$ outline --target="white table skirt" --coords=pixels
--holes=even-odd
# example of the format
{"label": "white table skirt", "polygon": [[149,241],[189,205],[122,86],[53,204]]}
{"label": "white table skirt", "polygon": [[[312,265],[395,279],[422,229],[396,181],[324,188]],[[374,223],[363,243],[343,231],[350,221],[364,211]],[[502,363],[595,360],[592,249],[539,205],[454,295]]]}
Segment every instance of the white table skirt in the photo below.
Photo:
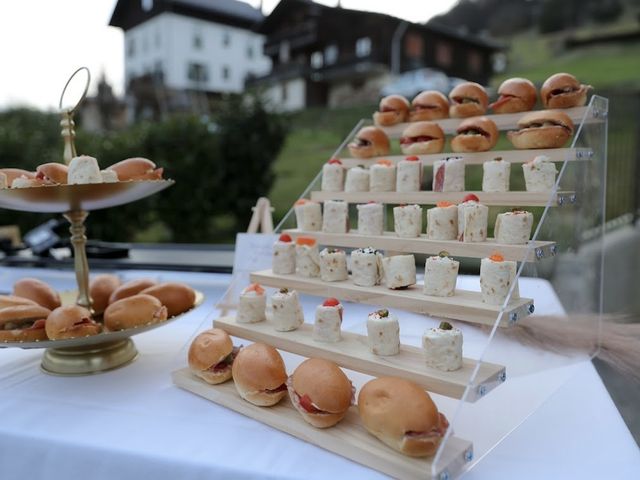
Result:
{"label": "white table skirt", "polygon": [[[205,304],[176,322],[134,338],[141,356],[129,367],[94,376],[71,378],[44,375],[39,369],[41,350],[0,349],[0,411],[5,413],[0,424],[0,479],[44,479],[89,478],[93,480],[121,479],[188,480],[219,478],[303,478],[307,479],[346,478],[384,478],[381,474],[209,402],[172,385],[169,372],[186,364],[186,346],[193,333],[210,325],[214,303],[229,281],[228,275],[155,272],[124,272],[126,278],[152,275],[165,280],[175,279],[190,283],[207,293]],[[640,471],[640,453],[590,361],[576,361],[567,366],[572,371],[570,380],[563,382],[523,424],[483,458],[465,477],[470,479],[555,478],[637,478]],[[74,276],[68,272],[4,269],[0,273],[0,289],[8,290],[17,276],[35,275],[59,288],[71,288],[74,282]],[[494,398],[480,400],[497,411],[507,408],[514,399],[499,395],[501,385]],[[525,385],[536,372],[515,371],[514,383]],[[420,327],[406,329],[403,340],[414,344]],[[548,312],[558,308],[553,292],[547,292]],[[360,332],[363,321],[345,322],[345,328]],[[291,369],[301,358],[286,354],[287,365]],[[347,306],[353,310],[371,307]]]}

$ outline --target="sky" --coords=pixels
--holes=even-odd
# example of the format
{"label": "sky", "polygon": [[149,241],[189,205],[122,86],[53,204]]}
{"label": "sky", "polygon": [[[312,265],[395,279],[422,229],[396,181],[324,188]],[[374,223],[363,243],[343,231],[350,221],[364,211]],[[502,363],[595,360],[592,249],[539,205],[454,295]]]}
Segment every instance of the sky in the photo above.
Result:
{"label": "sky", "polygon": [[[103,73],[117,93],[122,94],[124,73],[124,36],[121,29],[107,26],[117,0],[12,0],[4,7],[0,20],[0,109],[15,106],[27,106],[45,109],[57,109],[60,94],[69,76],[80,66],[87,66],[92,74],[92,91]],[[376,11],[389,14],[415,22],[424,22],[433,16],[446,11],[454,4],[456,0],[342,0],[342,6],[346,8]],[[263,0],[263,13],[268,14],[279,0]],[[316,0],[320,3],[333,6],[337,5],[337,0]],[[245,0],[256,8],[261,0]]]}

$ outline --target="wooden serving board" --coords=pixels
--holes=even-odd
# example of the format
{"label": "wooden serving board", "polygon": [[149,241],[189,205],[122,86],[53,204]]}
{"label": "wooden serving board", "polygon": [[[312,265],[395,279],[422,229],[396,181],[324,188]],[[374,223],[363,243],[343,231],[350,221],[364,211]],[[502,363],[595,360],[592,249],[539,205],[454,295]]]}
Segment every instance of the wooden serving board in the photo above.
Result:
{"label": "wooden serving board", "polygon": [[[484,115],[495,122],[498,130],[516,130],[518,121],[530,112],[519,112],[521,113],[503,114],[490,114]],[[453,118],[434,120],[447,135],[455,134],[459,125],[464,119]],[[582,121],[590,107],[586,106],[565,109],[561,110],[568,115],[577,127]],[[410,123],[404,123],[388,127],[381,127],[390,138],[399,138]],[[590,115],[585,118],[585,123],[592,123],[601,122],[604,120]]]}
{"label": "wooden serving board", "polygon": [[[499,157],[511,163],[524,163],[532,160],[537,156],[542,155],[547,156],[552,162],[577,161],[582,161],[590,159],[593,154],[592,150],[588,148],[556,148],[550,149],[511,150],[464,153],[460,153],[444,152],[436,154],[431,154],[417,155],[424,166],[433,166],[434,162],[449,157],[459,157],[463,158],[466,165],[481,165],[485,162]],[[370,166],[380,159],[385,159],[395,163],[406,158],[407,155],[392,155],[364,159],[352,158],[340,158],[343,165],[347,168],[354,167],[359,165]]]}
{"label": "wooden serving board", "polygon": [[341,200],[351,203],[366,203],[372,201],[388,204],[408,204],[433,205],[442,201],[448,201],[456,204],[461,203],[466,195],[473,194],[477,196],[482,204],[489,206],[506,206],[510,207],[537,206],[546,207],[548,203],[552,206],[565,205],[575,203],[577,199],[575,192],[568,191],[558,192],[552,198],[550,192],[528,192],[524,191],[492,192],[467,191],[463,192],[437,192],[429,191],[407,192],[340,192],[312,191],[311,200],[322,202],[328,200]]}
{"label": "wooden serving board", "polygon": [[[471,359],[463,358],[463,367],[458,371],[446,372],[425,366],[423,349],[401,344],[400,354],[391,356],[378,356],[370,352],[366,336],[348,332],[342,332],[342,340],[334,343],[314,341],[312,337],[313,325],[306,323],[294,331],[286,332],[276,332],[270,322],[262,322],[250,324],[236,322],[234,317],[223,317],[213,321],[214,327],[221,328],[231,335],[257,342],[265,343],[279,349],[307,357],[323,358],[333,361],[345,368],[377,377],[386,376],[402,377],[415,382],[430,392],[454,398],[461,398],[476,366],[477,362]],[[472,388],[466,400],[473,403],[506,380],[505,366],[482,362]]]}
{"label": "wooden serving board", "polygon": [[[429,296],[422,293],[422,285],[415,285],[405,289],[393,290],[383,286],[365,287],[354,285],[350,280],[335,282],[325,282],[318,278],[311,278],[294,275],[278,275],[269,270],[250,273],[251,282],[271,287],[294,289],[302,293],[323,297],[333,297],[342,300],[410,311],[436,317],[442,317],[493,326],[502,308],[482,302],[480,292],[457,290],[453,297],[443,297]],[[533,299],[521,298],[510,303],[501,315],[499,326],[508,327],[533,312]]]}
{"label": "wooden serving board", "polygon": [[172,373],[172,378],[175,385],[225,407],[305,441],[396,478],[405,479],[437,479],[444,475],[448,478],[454,478],[460,473],[464,464],[472,459],[472,443],[453,436],[449,439],[437,468],[432,474],[433,458],[416,458],[405,456],[391,449],[366,431],[362,425],[356,407],[352,407],[343,420],[335,426],[327,429],[318,429],[307,423],[291,404],[288,397],[273,407],[259,407],[241,399],[232,382],[216,385],[209,385],[194,376],[185,368]]}
{"label": "wooden serving board", "polygon": [[314,238],[322,245],[350,248],[361,248],[370,247],[381,250],[400,252],[436,255],[444,250],[452,257],[486,258],[496,252],[500,252],[506,260],[534,262],[555,255],[555,242],[545,241],[538,241],[532,242],[533,248],[528,251],[529,245],[512,245],[496,243],[494,239],[489,238],[486,242],[472,242],[467,243],[454,240],[430,240],[424,234],[415,238],[405,238],[397,236],[394,232],[386,232],[382,235],[359,235],[357,230],[344,234],[327,233],[319,231],[304,231],[296,229],[288,229],[283,232],[289,234],[294,240],[299,236],[309,236]]}

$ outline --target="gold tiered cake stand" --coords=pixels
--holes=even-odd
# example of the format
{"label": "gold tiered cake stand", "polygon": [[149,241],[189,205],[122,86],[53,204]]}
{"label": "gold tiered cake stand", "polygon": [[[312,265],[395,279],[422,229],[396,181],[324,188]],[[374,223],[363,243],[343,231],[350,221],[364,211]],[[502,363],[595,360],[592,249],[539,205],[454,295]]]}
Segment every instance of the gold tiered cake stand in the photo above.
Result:
{"label": "gold tiered cake stand", "polygon": [[[77,294],[63,295],[63,304],[75,303],[92,311],[92,301],[89,294],[89,268],[86,251],[85,221],[90,211],[114,207],[136,201],[161,191],[174,184],[174,180],[145,180],[95,184],[67,185],[48,185],[25,188],[12,188],[0,189],[0,208],[21,211],[47,213],[61,213],[70,223],[71,240],[74,251],[74,266],[78,290]],[[137,350],[130,337],[164,325],[163,322],[115,332],[106,332],[93,336],[61,340],[0,343],[0,347],[35,348],[46,348],[41,366],[45,372],[60,375],[86,375],[114,369],[128,364],[136,358]],[[74,142],[75,137],[73,115],[86,95],[90,80],[90,71],[83,66],[72,74],[64,88],[60,100],[62,134],[65,144],[63,158],[67,165],[76,154]],[[63,107],[66,93],[74,78],[81,72],[86,72],[86,82],[79,100],[70,108]],[[202,302],[204,296],[198,293],[194,307]]]}

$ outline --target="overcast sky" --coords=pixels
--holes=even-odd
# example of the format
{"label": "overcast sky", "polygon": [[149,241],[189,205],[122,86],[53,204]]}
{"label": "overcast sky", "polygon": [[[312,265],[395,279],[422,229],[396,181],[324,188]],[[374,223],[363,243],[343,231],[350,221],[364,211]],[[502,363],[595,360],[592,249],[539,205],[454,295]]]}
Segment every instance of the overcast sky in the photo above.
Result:
{"label": "overcast sky", "polygon": [[[93,76],[92,86],[103,72],[119,94],[123,88],[123,34],[120,29],[107,26],[117,0],[7,0],[0,18],[0,58],[1,64],[0,87],[0,110],[17,104],[50,109],[57,107],[60,93],[69,75],[80,66],[88,66]],[[416,22],[422,22],[450,8],[456,0],[342,0],[342,7],[382,12]],[[263,0],[263,10],[266,15],[274,8],[279,0]],[[338,0],[316,0],[323,4],[336,5]],[[260,0],[246,0],[255,7],[260,4]]]}

